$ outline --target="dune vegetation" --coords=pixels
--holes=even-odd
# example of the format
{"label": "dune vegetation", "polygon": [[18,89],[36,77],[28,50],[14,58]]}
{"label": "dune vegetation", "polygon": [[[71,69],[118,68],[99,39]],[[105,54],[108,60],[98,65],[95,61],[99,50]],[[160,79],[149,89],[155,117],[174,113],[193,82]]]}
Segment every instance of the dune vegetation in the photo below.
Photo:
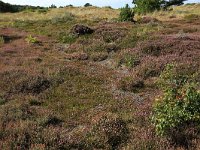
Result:
{"label": "dune vegetation", "polygon": [[40,150],[47,149],[53,150],[74,149],[87,150],[98,149],[149,150],[165,150],[200,149],[200,111],[199,107],[200,101],[200,4],[189,4],[181,6],[176,6],[165,11],[161,10],[141,15],[135,14],[133,22],[119,21],[120,9],[115,9],[108,7],[101,8],[92,6],[86,7],[77,7],[69,6],[62,8],[50,8],[26,9],[20,12],[12,13],[0,13],[0,149]]}

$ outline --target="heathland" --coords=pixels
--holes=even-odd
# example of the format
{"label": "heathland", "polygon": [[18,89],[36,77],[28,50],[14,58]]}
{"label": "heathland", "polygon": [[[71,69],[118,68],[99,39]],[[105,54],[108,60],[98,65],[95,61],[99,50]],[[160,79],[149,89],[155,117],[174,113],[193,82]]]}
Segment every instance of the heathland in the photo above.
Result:
{"label": "heathland", "polygon": [[[70,6],[62,8],[50,8],[26,9],[20,12],[12,13],[0,13],[0,149],[29,149],[33,150],[52,149],[118,149],[131,150],[200,149],[199,135],[200,131],[199,123],[200,113],[198,106],[199,95],[200,67],[200,4],[188,4],[182,6],[178,6],[165,11],[158,11],[144,15],[134,15],[135,22],[118,22],[120,10],[109,7],[100,8],[96,7],[76,7]],[[92,30],[89,34],[76,33],[75,27],[83,28],[82,24]],[[156,102],[164,100],[166,105]],[[175,98],[178,102],[172,102]]]}

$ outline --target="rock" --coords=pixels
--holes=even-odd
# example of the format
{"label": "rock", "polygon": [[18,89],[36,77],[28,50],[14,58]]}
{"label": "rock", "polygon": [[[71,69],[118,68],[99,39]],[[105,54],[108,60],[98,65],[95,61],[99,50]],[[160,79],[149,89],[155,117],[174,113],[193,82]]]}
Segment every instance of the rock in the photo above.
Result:
{"label": "rock", "polygon": [[71,32],[76,35],[80,35],[91,34],[95,31],[94,30],[86,26],[82,25],[76,25],[72,27]]}

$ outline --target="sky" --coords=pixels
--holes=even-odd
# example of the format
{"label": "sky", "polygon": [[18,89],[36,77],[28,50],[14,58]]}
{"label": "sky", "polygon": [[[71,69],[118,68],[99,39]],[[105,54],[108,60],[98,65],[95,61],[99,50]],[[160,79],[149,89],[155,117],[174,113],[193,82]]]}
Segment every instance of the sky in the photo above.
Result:
{"label": "sky", "polygon": [[[124,6],[128,3],[130,5],[132,5],[132,0],[30,0],[3,0],[1,1],[13,4],[27,5],[40,6],[50,6],[51,4],[55,4],[57,6],[65,6],[71,4],[75,6],[82,6],[86,3],[91,3],[92,5],[99,6],[112,6],[114,8],[119,8]],[[199,2],[200,4],[200,0],[188,0],[187,2],[191,3],[195,2]]]}

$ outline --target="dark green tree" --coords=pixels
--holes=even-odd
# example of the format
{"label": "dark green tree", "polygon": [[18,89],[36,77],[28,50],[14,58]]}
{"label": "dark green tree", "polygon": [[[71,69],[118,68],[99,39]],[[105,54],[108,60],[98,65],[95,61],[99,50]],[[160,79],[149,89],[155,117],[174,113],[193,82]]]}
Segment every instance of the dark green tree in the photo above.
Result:
{"label": "dark green tree", "polygon": [[57,6],[53,4],[48,8],[57,8]]}
{"label": "dark green tree", "polygon": [[86,7],[92,6],[92,4],[88,3],[87,3],[83,6]]}
{"label": "dark green tree", "polygon": [[181,5],[185,3],[183,2],[187,0],[133,0],[133,4],[135,5],[135,12],[140,13],[138,14],[143,14],[155,11],[155,10],[159,10],[163,8],[163,9],[167,9],[169,7],[173,5]]}
{"label": "dark green tree", "polygon": [[137,13],[142,14],[143,14],[155,11],[156,10],[160,10],[163,4],[165,4],[165,1],[163,0],[133,0],[133,4],[135,5],[135,8],[134,8]]}
{"label": "dark green tree", "polygon": [[121,9],[120,15],[119,18],[120,21],[135,21],[133,20],[134,16],[134,11],[130,8],[128,4],[126,4],[126,6],[122,8]]}
{"label": "dark green tree", "polygon": [[187,0],[168,0],[170,1],[166,1],[166,3],[165,7],[168,7],[173,5],[180,6],[178,5],[183,5],[185,3],[183,2]]}

